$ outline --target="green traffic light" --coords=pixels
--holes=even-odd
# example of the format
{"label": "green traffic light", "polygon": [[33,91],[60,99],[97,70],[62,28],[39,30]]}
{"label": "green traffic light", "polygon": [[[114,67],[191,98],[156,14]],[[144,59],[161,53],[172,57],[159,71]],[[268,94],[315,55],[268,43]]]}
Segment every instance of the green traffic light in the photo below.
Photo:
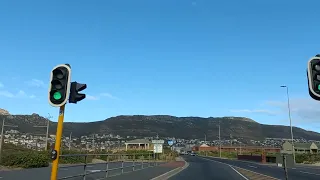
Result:
{"label": "green traffic light", "polygon": [[62,97],[61,93],[60,92],[56,92],[53,94],[53,98],[56,100],[60,100]]}

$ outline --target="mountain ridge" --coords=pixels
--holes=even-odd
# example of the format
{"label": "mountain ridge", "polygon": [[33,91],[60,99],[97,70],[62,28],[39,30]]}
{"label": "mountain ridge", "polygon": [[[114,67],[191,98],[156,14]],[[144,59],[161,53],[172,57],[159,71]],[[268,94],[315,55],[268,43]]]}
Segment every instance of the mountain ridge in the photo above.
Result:
{"label": "mountain ridge", "polygon": [[[258,140],[266,138],[290,138],[290,127],[281,125],[271,125],[261,124],[249,118],[243,117],[209,117],[205,118],[201,117],[179,117],[168,115],[118,115],[120,116],[111,117],[100,121],[88,122],[64,122],[64,127],[63,132],[64,136],[68,136],[72,132],[73,136],[89,135],[94,133],[99,134],[114,134],[124,137],[128,136],[147,137],[159,135],[160,136],[172,137],[190,139],[203,139],[205,133],[208,139],[218,139],[218,128],[219,122],[221,127],[221,139],[240,138],[250,140]],[[45,126],[47,119],[35,113],[31,115],[0,115],[0,120],[5,119],[7,124],[15,125],[19,126],[16,129],[23,133],[45,134],[45,128],[35,128],[34,126]],[[298,127],[293,127],[294,138],[301,138],[309,140],[320,140],[320,133],[305,130]],[[50,121],[50,126],[49,130],[50,134],[55,134],[57,123]]]}

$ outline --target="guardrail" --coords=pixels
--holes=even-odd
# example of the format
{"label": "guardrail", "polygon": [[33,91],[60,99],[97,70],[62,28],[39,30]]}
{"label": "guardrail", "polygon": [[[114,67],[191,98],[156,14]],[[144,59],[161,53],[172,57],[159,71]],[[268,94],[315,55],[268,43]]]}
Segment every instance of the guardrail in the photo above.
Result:
{"label": "guardrail", "polygon": [[[64,169],[71,168],[79,168],[83,167],[83,172],[79,174],[72,175],[68,175],[63,177],[59,177],[58,180],[62,180],[76,178],[82,178],[84,180],[90,175],[101,173],[106,173],[100,178],[95,178],[95,180],[99,180],[106,179],[115,175],[110,175],[110,172],[117,170],[121,172],[116,175],[120,175],[124,173],[132,172],[137,170],[136,168],[141,166],[138,170],[145,169],[145,168],[152,167],[159,165],[159,161],[153,153],[142,153],[140,154],[73,154],[61,155],[59,156],[61,161],[65,158],[70,158],[68,159],[77,158],[78,161],[80,157],[83,158],[83,163],[79,164],[71,165],[59,166],[59,171]],[[89,161],[93,159],[100,159],[106,162],[91,163]],[[90,166],[99,166],[99,170],[90,171],[88,168]]]}

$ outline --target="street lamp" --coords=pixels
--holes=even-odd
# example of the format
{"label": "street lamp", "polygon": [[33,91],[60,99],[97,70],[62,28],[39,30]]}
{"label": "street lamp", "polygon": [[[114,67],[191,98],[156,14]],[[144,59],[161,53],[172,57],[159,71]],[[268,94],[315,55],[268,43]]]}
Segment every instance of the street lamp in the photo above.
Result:
{"label": "street lamp", "polygon": [[286,88],[287,98],[288,114],[290,123],[291,137],[292,148],[294,163],[296,163],[295,158],[295,153],[294,144],[293,135],[292,124],[291,115],[290,102],[289,93],[288,86],[283,85],[279,87],[284,88]]}

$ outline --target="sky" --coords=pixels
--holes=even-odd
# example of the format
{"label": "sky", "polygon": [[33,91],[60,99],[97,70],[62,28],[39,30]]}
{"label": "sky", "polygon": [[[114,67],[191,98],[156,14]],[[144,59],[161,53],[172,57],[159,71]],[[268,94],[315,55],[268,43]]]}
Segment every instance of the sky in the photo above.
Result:
{"label": "sky", "polygon": [[12,114],[29,114],[36,113],[42,116],[53,115],[53,121],[57,121],[58,109],[48,104],[48,85],[52,68],[59,64],[70,63],[72,70],[72,81],[88,84],[85,93],[88,97],[77,104],[66,104],[65,121],[72,122],[96,121],[119,115],[160,115],[213,117],[230,116],[243,116],[251,118],[260,123],[271,124],[289,125],[286,89],[279,86],[284,85],[289,86],[290,103],[293,125],[310,130],[320,132],[320,104],[311,98],[308,93],[306,74],[307,61],[318,53],[320,45],[319,0],[307,1],[272,0],[266,1],[248,0],[244,1],[230,0],[221,1],[203,0],[163,0],[159,1],[137,0],[56,1],[30,0],[13,1],[5,0],[0,2],[0,108],[6,109]]}

